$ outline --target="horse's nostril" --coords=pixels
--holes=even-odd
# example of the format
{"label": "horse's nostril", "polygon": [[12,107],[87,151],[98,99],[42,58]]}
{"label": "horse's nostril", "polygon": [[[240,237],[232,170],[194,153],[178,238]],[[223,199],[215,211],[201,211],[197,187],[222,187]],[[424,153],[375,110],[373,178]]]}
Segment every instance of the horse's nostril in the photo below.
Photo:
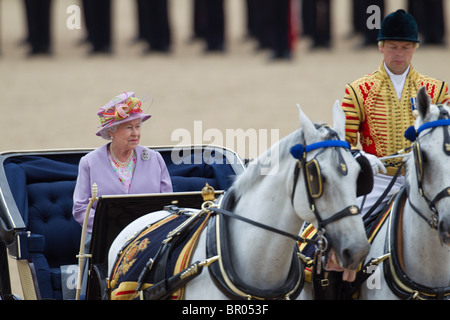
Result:
{"label": "horse's nostril", "polygon": [[444,220],[443,220],[439,222],[438,229],[439,232],[442,240],[446,243],[450,243],[450,224],[448,223]]}
{"label": "horse's nostril", "polygon": [[345,248],[341,251],[342,267],[347,268],[353,269],[357,267],[365,258],[369,252],[370,246],[368,242],[366,243],[362,243],[353,247],[349,247]]}
{"label": "horse's nostril", "polygon": [[353,263],[353,259],[352,254],[350,249],[344,249],[342,252],[342,256],[345,265],[348,265]]}
{"label": "horse's nostril", "polygon": [[446,234],[445,233],[449,234],[450,232],[450,224],[445,221],[446,220],[441,220],[439,223],[438,227],[438,231],[442,234]]}

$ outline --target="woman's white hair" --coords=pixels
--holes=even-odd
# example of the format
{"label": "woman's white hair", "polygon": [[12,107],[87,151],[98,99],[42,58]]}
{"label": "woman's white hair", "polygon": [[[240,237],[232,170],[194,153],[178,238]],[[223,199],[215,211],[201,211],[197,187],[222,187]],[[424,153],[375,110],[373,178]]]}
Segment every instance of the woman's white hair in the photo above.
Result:
{"label": "woman's white hair", "polygon": [[116,132],[118,128],[118,125],[114,125],[101,131],[100,134],[103,139],[108,140],[112,140],[112,136],[111,134]]}

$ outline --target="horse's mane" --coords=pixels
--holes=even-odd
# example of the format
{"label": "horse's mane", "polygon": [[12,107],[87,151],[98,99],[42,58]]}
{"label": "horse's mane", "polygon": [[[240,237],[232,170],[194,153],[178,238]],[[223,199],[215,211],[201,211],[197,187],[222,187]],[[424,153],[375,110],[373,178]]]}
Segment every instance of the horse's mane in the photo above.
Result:
{"label": "horse's mane", "polygon": [[405,182],[408,181],[409,181],[410,177],[411,176],[415,174],[413,168],[414,170],[414,158],[411,152],[409,154],[405,156],[403,160],[405,164]]}
{"label": "horse's mane", "polygon": [[303,133],[303,129],[300,128],[283,138],[273,145],[265,152],[261,154],[258,158],[250,162],[246,170],[236,178],[232,186],[232,187],[236,192],[237,199],[241,196],[244,191],[249,189],[256,183],[263,179],[265,175],[261,174],[265,163],[271,163],[269,159],[277,149],[279,162],[281,163],[286,157],[290,156],[290,149],[294,144],[304,143]]}

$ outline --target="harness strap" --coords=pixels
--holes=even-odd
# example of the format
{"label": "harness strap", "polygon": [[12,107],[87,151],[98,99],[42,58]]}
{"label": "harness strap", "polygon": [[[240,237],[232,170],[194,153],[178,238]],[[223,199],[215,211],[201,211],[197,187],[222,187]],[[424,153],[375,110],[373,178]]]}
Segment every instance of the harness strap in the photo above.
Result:
{"label": "harness strap", "polygon": [[407,196],[406,188],[403,188],[397,195],[391,214],[387,231],[385,245],[385,253],[390,254],[390,258],[384,262],[384,273],[386,281],[391,290],[399,297],[403,299],[422,299],[426,300],[433,299],[450,299],[450,286],[433,288],[425,286],[414,281],[407,276],[401,265],[399,253],[398,226],[403,217],[403,211]]}
{"label": "harness strap", "polygon": [[236,214],[230,211],[226,210],[216,207],[211,207],[210,209],[212,213],[217,213],[237,219],[247,223],[264,229],[281,235],[292,239],[298,242],[305,243],[314,243],[315,241],[308,239],[303,238],[297,235],[292,234],[284,231],[252,220]]}
{"label": "harness strap", "polygon": [[219,256],[216,256],[201,262],[198,261],[192,264],[187,268],[183,270],[177,274],[167,279],[164,279],[152,286],[148,288],[141,291],[139,296],[134,300],[162,300],[167,299],[176,291],[198,276],[202,272],[204,267],[208,267],[212,263],[216,262],[219,258]]}
{"label": "harness strap", "polygon": [[[427,218],[412,202],[409,196],[408,195],[408,202],[411,207],[423,220],[427,222],[428,225],[432,228],[437,230],[438,226],[438,219],[436,214],[435,211],[432,210],[433,214],[431,219]],[[408,185],[406,186],[407,194],[409,195],[410,193],[410,186]],[[431,208],[430,205],[431,204],[427,201],[426,201],[429,207]],[[427,199],[425,198],[424,198],[425,200]]]}
{"label": "harness strap", "polygon": [[206,249],[208,258],[217,255],[221,256],[218,262],[211,265],[208,269],[212,279],[218,288],[227,296],[232,299],[247,299],[266,300],[289,299],[296,298],[300,293],[303,287],[304,279],[304,264],[299,254],[297,242],[293,247],[293,252],[291,266],[288,274],[285,283],[279,287],[266,290],[254,287],[244,282],[235,271],[227,237],[228,233],[228,227],[224,215],[212,215],[208,227],[207,242]]}
{"label": "harness strap", "polygon": [[[408,202],[413,210],[430,225],[430,227],[437,230],[438,228],[438,212],[436,207],[436,203],[446,197],[450,197],[450,187],[447,187],[438,193],[431,201],[422,193],[422,196],[425,201],[428,205],[429,208],[432,213],[432,215],[431,219],[427,218],[412,202],[409,196],[408,197]],[[408,196],[410,193],[410,189],[409,184],[406,188]]]}
{"label": "harness strap", "polygon": [[439,201],[446,197],[450,197],[450,187],[446,187],[448,188],[442,190],[442,191],[438,193],[432,201],[432,202],[434,205]]}
{"label": "harness strap", "polygon": [[167,234],[166,239],[161,244],[155,256],[149,259],[139,275],[137,281],[138,284],[135,291],[140,293],[142,297],[142,288],[151,271],[154,269],[155,275],[155,283],[159,285],[149,287],[146,291],[146,297],[152,297],[161,295],[163,290],[167,296],[168,296],[176,290],[181,287],[180,283],[187,283],[183,279],[187,277],[179,279],[182,272],[168,279],[166,276],[166,266],[174,248],[188,235],[191,230],[195,230],[196,224],[202,219],[203,223],[198,227],[203,229],[210,217],[210,213],[203,211],[199,211],[191,216],[184,222],[176,228]]}
{"label": "harness strap", "polygon": [[381,203],[387,195],[391,190],[401,171],[404,164],[403,161],[398,168],[395,174],[391,180],[387,188],[386,188],[382,194],[374,204],[365,214],[363,218],[363,222],[364,221],[370,217],[371,215]]}
{"label": "harness strap", "polygon": [[[319,221],[319,225],[323,226],[321,227],[323,228],[327,225],[331,223],[339,220],[345,217],[354,215],[358,214],[362,213],[361,212],[358,206],[354,205],[351,205],[336,213],[332,216],[329,218],[322,220]],[[321,229],[320,227],[319,230]]]}

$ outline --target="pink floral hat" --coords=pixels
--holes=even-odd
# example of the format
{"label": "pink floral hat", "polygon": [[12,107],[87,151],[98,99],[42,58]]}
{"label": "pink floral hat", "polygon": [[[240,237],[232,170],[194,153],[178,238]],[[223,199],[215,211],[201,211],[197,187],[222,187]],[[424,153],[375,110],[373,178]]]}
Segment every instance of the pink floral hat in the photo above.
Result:
{"label": "pink floral hat", "polygon": [[140,99],[136,98],[134,92],[125,92],[111,99],[106,105],[99,109],[97,113],[100,119],[100,125],[101,129],[95,135],[100,136],[102,131],[112,126],[137,119],[142,119],[142,123],[151,117],[151,115],[143,113],[141,107],[142,103]]}

